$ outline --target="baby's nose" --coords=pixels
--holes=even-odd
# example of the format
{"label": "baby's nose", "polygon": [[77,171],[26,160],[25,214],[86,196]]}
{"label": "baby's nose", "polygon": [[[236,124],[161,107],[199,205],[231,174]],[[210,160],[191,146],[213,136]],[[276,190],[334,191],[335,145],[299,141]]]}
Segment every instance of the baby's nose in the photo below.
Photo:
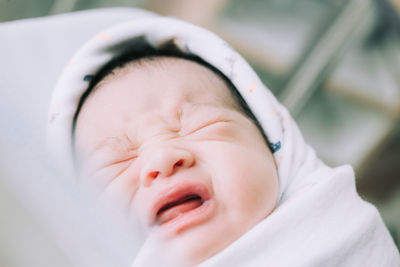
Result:
{"label": "baby's nose", "polygon": [[142,169],[140,174],[140,178],[142,185],[147,186],[151,185],[152,181],[159,178],[164,177],[168,177],[174,174],[179,170],[191,167],[195,162],[193,154],[189,151],[182,149],[176,148],[169,146],[161,147],[148,152],[145,163]]}

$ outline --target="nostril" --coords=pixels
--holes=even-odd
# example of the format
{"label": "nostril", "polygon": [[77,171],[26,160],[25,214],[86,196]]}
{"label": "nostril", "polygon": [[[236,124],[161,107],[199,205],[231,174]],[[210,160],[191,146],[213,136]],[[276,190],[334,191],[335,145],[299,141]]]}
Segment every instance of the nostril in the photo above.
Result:
{"label": "nostril", "polygon": [[153,172],[149,172],[148,177],[153,179],[157,178],[158,174],[159,176],[159,171],[151,171]]}
{"label": "nostril", "polygon": [[184,161],[185,160],[181,159],[179,160],[174,164],[174,168],[177,167],[179,167],[183,165]]}

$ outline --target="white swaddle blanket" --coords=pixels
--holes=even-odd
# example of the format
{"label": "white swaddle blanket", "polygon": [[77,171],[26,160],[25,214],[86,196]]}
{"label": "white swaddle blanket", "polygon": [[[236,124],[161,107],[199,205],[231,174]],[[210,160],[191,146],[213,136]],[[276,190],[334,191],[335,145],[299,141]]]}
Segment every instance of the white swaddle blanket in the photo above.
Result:
{"label": "white swaddle blanket", "polygon": [[[213,34],[203,29],[176,19],[148,15],[148,18],[142,18],[115,26],[100,33],[87,42],[74,56],[65,69],[54,92],[50,110],[48,129],[50,146],[62,160],[72,166],[71,126],[80,99],[88,86],[87,78],[94,74],[106,63],[134,43],[137,37],[145,37],[148,43],[156,47],[171,38],[181,50],[197,55],[224,73],[232,82],[246,101],[268,137],[278,166],[279,180],[279,200],[276,210],[268,217],[220,253],[202,263],[202,267],[217,266],[400,266],[399,254],[377,210],[371,205],[361,199],[356,192],[354,175],[351,167],[345,166],[333,169],[324,165],[316,156],[314,152],[304,141],[296,124],[287,111],[263,84],[247,62],[225,42]],[[134,266],[149,266],[149,256],[153,255],[150,247],[144,246],[137,256]]]}

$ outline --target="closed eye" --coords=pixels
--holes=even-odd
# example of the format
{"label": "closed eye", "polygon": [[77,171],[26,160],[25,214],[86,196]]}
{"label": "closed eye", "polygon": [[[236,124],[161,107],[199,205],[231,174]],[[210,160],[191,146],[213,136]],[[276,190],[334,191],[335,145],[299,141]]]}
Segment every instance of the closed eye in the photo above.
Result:
{"label": "closed eye", "polygon": [[192,134],[201,130],[211,128],[209,127],[215,126],[219,126],[220,124],[227,123],[231,122],[231,120],[222,119],[220,120],[215,120],[204,123],[197,127],[195,129],[188,132],[187,135]]}
{"label": "closed eye", "polygon": [[107,169],[111,168],[116,169],[114,168],[120,167],[120,170],[119,170],[117,175],[115,176],[118,176],[128,169],[134,159],[137,158],[137,155],[121,159],[111,161],[104,164],[102,164],[94,170],[91,174],[92,175],[96,175],[97,173],[105,171]]}
{"label": "closed eye", "polygon": [[105,164],[102,168],[106,168],[112,166],[118,165],[124,163],[130,162],[134,160],[136,157],[137,159],[137,155],[135,155],[133,156],[121,159],[115,160],[109,163]]}

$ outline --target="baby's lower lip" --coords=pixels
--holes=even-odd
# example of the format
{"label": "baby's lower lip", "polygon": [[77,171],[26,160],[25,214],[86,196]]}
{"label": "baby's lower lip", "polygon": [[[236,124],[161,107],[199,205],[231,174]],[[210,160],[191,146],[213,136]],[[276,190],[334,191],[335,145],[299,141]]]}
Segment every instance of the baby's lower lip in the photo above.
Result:
{"label": "baby's lower lip", "polygon": [[161,214],[157,221],[158,227],[161,231],[171,235],[180,233],[186,229],[190,228],[203,223],[210,219],[213,215],[215,208],[215,202],[211,199],[201,203],[201,204],[195,201],[186,204],[174,210],[166,211],[171,213]]}
{"label": "baby's lower lip", "polygon": [[157,219],[156,223],[160,225],[161,225],[176,218],[176,217],[181,216],[185,213],[189,212],[199,207],[203,204],[203,200],[201,198],[197,197],[198,198],[190,198],[187,200],[180,203],[161,212],[157,215]]}

